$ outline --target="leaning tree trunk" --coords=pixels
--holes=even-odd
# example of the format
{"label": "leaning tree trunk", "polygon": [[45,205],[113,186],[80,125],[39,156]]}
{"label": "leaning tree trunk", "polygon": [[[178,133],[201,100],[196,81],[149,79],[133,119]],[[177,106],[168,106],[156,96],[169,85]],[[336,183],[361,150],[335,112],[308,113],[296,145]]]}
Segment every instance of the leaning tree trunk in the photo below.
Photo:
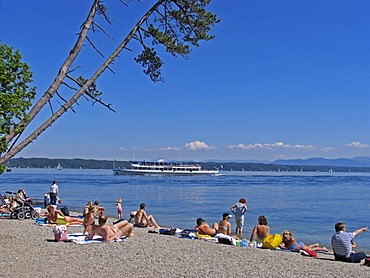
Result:
{"label": "leaning tree trunk", "polygon": [[[43,132],[49,127],[71,107],[109,66],[126,46],[133,37],[140,27],[149,17],[165,0],[160,0],[140,19],[131,31],[116,49],[94,74],[94,75],[83,84],[79,91],[75,94],[55,113],[19,144],[10,150],[0,158],[0,166],[5,163],[31,143]],[[88,17],[85,22],[83,30],[80,34],[77,42],[59,71],[58,76],[40,101],[35,106],[31,111],[33,118],[39,113],[41,109],[47,102],[60,86],[65,78],[69,68],[79,52],[87,35],[87,33],[96,12],[96,7],[100,0],[95,0]],[[10,142],[14,137],[14,130],[12,134],[6,135]]]}

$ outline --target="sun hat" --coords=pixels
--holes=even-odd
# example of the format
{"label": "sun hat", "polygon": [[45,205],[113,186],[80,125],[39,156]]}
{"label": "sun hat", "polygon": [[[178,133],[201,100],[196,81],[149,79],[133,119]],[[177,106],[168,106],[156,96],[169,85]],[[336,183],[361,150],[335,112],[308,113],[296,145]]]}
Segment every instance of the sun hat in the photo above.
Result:
{"label": "sun hat", "polygon": [[115,201],[118,203],[122,203],[122,199],[120,198],[119,198]]}
{"label": "sun hat", "polygon": [[227,217],[231,218],[232,216],[232,215],[226,212],[221,215],[225,218],[226,217]]}

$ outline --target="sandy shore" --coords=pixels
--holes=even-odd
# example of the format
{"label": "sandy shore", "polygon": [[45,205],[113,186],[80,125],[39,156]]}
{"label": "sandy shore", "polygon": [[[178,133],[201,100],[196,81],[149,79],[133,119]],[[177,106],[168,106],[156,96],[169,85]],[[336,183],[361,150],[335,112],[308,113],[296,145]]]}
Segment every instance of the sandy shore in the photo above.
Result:
{"label": "sandy shore", "polygon": [[[0,238],[2,257],[0,261],[1,277],[100,277],[104,275],[112,277],[250,277],[370,277],[370,268],[359,264],[352,264],[333,261],[333,254],[319,254],[317,259],[302,256],[298,253],[264,250],[253,248],[245,248],[207,242],[199,240],[181,239],[171,236],[147,233],[146,229],[134,229],[134,238],[130,238],[125,242],[104,244],[100,243],[80,245],[74,243],[58,242],[53,241],[53,227],[35,225],[33,220],[17,220],[1,219],[0,224]],[[68,227],[68,233],[83,232],[81,227]]]}

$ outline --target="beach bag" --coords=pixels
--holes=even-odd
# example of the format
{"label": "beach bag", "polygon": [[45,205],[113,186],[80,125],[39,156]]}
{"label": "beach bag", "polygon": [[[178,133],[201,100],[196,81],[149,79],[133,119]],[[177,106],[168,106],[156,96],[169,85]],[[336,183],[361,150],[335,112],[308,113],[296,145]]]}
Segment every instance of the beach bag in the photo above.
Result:
{"label": "beach bag", "polygon": [[68,208],[67,207],[63,207],[62,206],[61,211],[65,216],[70,216],[70,213]]}
{"label": "beach bag", "polygon": [[270,234],[263,240],[262,247],[262,248],[267,249],[276,249],[282,241],[282,236],[280,234],[276,234],[274,235]]}
{"label": "beach bag", "polygon": [[230,238],[222,237],[218,237],[218,242],[222,244],[231,245],[233,245],[232,239],[229,237]]}
{"label": "beach bag", "polygon": [[67,241],[68,237],[67,228],[65,225],[56,225],[54,228],[53,233],[54,231],[54,237],[55,241]]}
{"label": "beach bag", "polygon": [[171,229],[167,228],[167,230],[165,227],[164,229],[160,229],[159,232],[160,234],[165,235],[175,235],[176,231],[176,228],[169,228]]}

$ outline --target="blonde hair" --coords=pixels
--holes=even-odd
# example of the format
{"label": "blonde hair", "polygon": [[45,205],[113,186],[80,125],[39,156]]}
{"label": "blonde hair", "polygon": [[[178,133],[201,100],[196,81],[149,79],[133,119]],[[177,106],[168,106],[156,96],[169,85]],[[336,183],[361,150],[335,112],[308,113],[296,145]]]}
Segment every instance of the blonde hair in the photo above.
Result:
{"label": "blonde hair", "polygon": [[285,238],[289,238],[292,237],[293,233],[289,230],[285,230],[283,233],[283,235]]}

